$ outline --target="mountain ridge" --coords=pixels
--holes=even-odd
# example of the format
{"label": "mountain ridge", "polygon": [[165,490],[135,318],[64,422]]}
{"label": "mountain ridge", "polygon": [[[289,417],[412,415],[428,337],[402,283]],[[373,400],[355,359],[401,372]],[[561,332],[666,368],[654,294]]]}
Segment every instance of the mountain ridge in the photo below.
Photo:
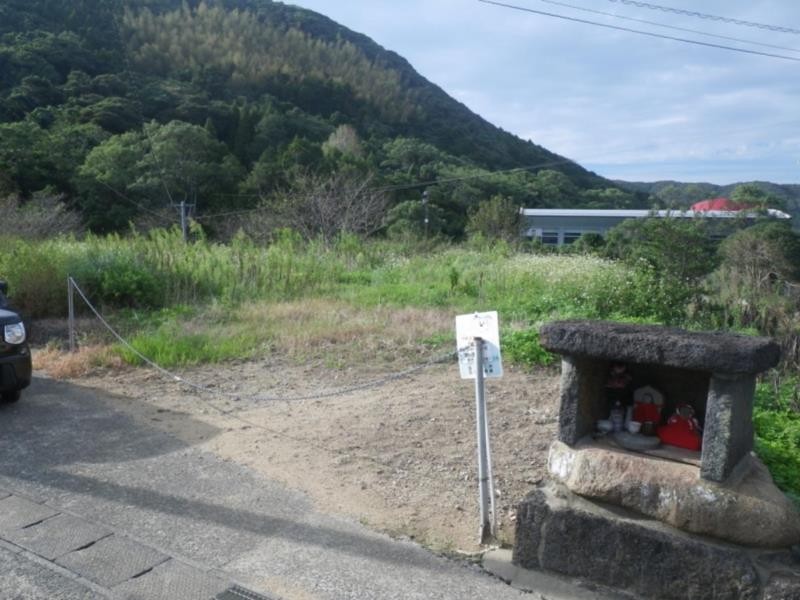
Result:
{"label": "mountain ridge", "polygon": [[[174,196],[199,202],[206,211],[246,207],[289,185],[298,170],[372,172],[385,187],[401,188],[427,181],[448,180],[431,191],[431,201],[442,209],[448,235],[462,236],[468,213],[490,197],[501,194],[527,206],[571,205],[638,206],[644,200],[570,160],[494,126],[421,75],[402,56],[316,12],[270,0],[77,0],[69,3],[53,0],[7,0],[0,9],[0,195],[29,196],[45,189],[65,196],[83,213],[93,230],[120,229],[139,213],[165,205],[164,192],[153,184],[158,166],[148,159],[163,128],[192,140],[199,150],[192,165],[196,172],[173,178]],[[421,191],[394,192],[391,204],[415,201]],[[180,159],[165,141],[159,161]],[[224,167],[231,176],[216,183],[209,174]]]}

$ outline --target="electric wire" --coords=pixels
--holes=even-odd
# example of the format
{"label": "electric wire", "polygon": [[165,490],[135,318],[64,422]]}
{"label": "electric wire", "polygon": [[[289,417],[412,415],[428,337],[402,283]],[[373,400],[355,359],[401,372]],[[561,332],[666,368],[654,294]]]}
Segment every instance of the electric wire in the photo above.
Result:
{"label": "electric wire", "polygon": [[736,52],[767,57],[800,62],[800,58],[748,49],[683,38],[603,23],[534,9],[505,3],[494,0],[477,0],[480,2],[514,10],[536,14],[585,24],[657,38]]}
{"label": "electric wire", "polygon": [[612,2],[634,6],[640,8],[644,8],[699,18],[703,19],[768,30],[777,32],[795,34],[800,34],[800,30],[789,27],[772,25],[744,20],[681,9],[634,0],[608,0]]}
{"label": "electric wire", "polygon": [[[488,178],[498,175],[542,169],[568,164],[577,164],[571,159],[561,159],[528,166],[512,168],[468,175],[430,180],[408,184],[402,184],[369,188],[364,191],[376,193],[385,192],[404,191],[463,181]],[[228,211],[195,217],[196,222],[216,218],[249,214],[274,210],[270,207],[257,207],[257,208]],[[237,197],[253,197],[253,195],[229,195]]]}
{"label": "electric wire", "polygon": [[539,0],[544,3],[563,7],[585,12],[648,25],[710,37],[765,47],[793,52],[800,53],[800,49],[749,40],[706,32],[699,30],[671,25],[648,20],[635,18],[578,6],[555,0]]}
{"label": "electric wire", "polygon": [[165,223],[172,223],[172,221],[156,211],[155,211],[132,199],[123,193],[117,190],[109,184],[99,179],[97,181],[117,196],[135,206],[144,212],[146,212],[156,217],[161,221]]}

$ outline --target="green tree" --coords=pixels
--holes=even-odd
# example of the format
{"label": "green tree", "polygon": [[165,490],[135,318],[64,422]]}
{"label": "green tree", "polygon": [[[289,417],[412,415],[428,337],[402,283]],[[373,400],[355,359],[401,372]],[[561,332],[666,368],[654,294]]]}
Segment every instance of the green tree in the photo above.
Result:
{"label": "green tree", "polygon": [[510,199],[500,195],[495,195],[488,201],[480,204],[477,209],[470,215],[466,230],[469,235],[479,234],[491,240],[501,239],[510,242],[517,242],[520,238],[520,214],[519,207]]}
{"label": "green tree", "polygon": [[707,231],[707,223],[701,219],[688,218],[679,216],[671,216],[664,218],[654,217],[642,219],[629,219],[609,231],[606,240],[606,251],[609,256],[636,264],[641,261],[656,271],[659,276],[672,280],[679,284],[692,286],[697,285],[700,279],[712,271],[716,264],[716,248]]}
{"label": "green tree", "polygon": [[546,169],[537,173],[535,179],[529,186],[532,194],[538,199],[538,206],[563,208],[579,205],[580,198],[580,194],[579,190],[573,182],[564,174],[559,171]]}
{"label": "green tree", "polygon": [[444,232],[447,224],[444,211],[435,204],[429,203],[427,212],[428,224],[426,228],[425,221],[426,212],[422,201],[404,201],[392,208],[386,216],[385,223],[387,227],[387,232],[390,237],[402,237],[410,235],[420,237],[427,235],[433,237],[440,235]]}
{"label": "green tree", "polygon": [[149,151],[138,159],[137,166],[139,176],[133,186],[153,198],[163,192],[174,202],[185,201],[203,204],[197,209],[218,208],[225,204],[219,196],[237,187],[244,175],[243,169],[224,144],[216,140],[202,127],[173,120],[165,126],[152,122],[144,126],[144,132]]}
{"label": "green tree", "polygon": [[733,191],[730,199],[737,203],[760,210],[765,210],[770,208],[777,209],[781,209],[785,206],[782,199],[766,191],[756,184],[750,183],[738,185]]}
{"label": "green tree", "polygon": [[197,204],[198,211],[230,207],[225,194],[236,188],[244,175],[244,170],[223,144],[215,139],[202,127],[175,121],[163,125],[151,121],[141,131],[114,136],[90,152],[80,170],[79,177],[82,194],[81,200],[89,224],[93,229],[105,230],[123,228],[130,219],[144,209],[159,209],[181,201]]}
{"label": "green tree", "polygon": [[775,337],[782,343],[785,363],[795,369],[800,365],[800,305],[796,291],[800,275],[800,238],[787,224],[773,221],[765,221],[737,232],[724,240],[719,249],[720,265],[709,280],[715,301],[721,306],[725,317],[725,324],[740,327],[756,328],[761,334]]}

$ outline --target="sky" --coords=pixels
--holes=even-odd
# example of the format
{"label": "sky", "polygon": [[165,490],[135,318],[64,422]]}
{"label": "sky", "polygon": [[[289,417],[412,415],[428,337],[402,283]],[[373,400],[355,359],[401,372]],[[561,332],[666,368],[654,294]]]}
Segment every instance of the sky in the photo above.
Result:
{"label": "sky", "polygon": [[[287,0],[292,4],[319,12],[406,58],[418,72],[493,124],[569,158],[605,177],[633,181],[680,180],[724,184],[753,180],[800,184],[800,2],[795,0],[651,0],[649,4],[771,26],[767,29],[638,6],[631,0],[504,0],[506,4],[598,23],[790,57],[794,60],[749,54],[646,36],[469,0]],[[735,41],[618,18],[642,20],[742,40]],[[795,29],[791,32],[775,31],[775,27]]]}

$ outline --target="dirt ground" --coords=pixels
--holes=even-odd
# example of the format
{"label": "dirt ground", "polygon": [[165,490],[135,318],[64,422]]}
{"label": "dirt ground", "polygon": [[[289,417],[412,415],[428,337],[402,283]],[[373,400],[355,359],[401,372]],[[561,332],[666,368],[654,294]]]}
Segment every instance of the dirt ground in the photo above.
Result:
{"label": "dirt ground", "polygon": [[[334,397],[299,401],[260,401],[246,398],[253,395],[295,396],[341,388],[380,378],[384,374],[364,366],[340,369],[273,359],[179,371],[184,378],[216,390],[221,394],[202,393],[172,381],[151,370],[126,368],[81,376],[75,383],[111,392],[119,408],[139,420],[229,460],[245,465],[292,488],[304,490],[322,511],[352,517],[373,528],[399,536],[407,536],[439,551],[469,553],[479,551],[474,383],[460,380],[456,363],[440,364],[387,384]],[[548,445],[554,437],[557,416],[558,372],[554,368],[527,373],[508,369],[503,379],[487,381],[487,388],[499,539],[504,544],[513,543],[515,506],[543,475]],[[191,426],[195,419],[210,424],[217,433],[198,432]],[[239,400],[222,394],[242,395]]]}

